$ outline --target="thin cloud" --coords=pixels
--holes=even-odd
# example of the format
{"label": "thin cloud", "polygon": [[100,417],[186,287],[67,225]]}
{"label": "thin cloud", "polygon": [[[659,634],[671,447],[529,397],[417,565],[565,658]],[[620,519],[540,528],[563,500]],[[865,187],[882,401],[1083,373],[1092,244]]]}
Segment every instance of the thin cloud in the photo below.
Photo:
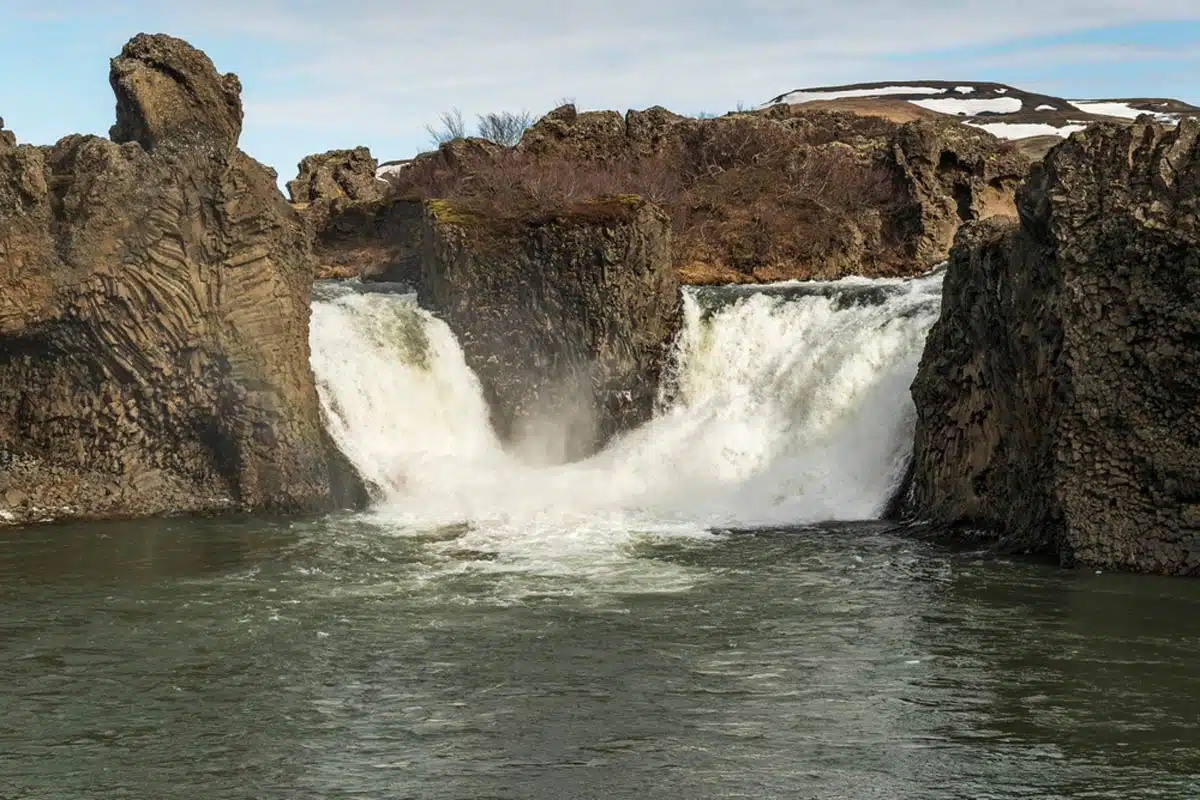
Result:
{"label": "thin cloud", "polygon": [[[406,155],[427,142],[423,127],[445,109],[458,106],[468,115],[499,109],[545,111],[565,95],[590,108],[626,108],[662,104],[684,113],[728,111],[738,103],[757,103],[799,86],[871,80],[994,75],[1016,65],[1030,66],[1036,80],[1056,81],[1067,66],[1116,59],[1159,59],[1140,45],[1053,44],[1044,40],[1138,23],[1200,21],[1200,4],[1193,0],[920,0],[845,0],[841,4],[798,0],[607,0],[536,0],[417,2],[410,0],[211,0],[204,3],[122,3],[99,5],[82,2],[13,3],[0,0],[0,10],[71,12],[75,25],[90,24],[110,30],[160,30],[180,35],[211,51],[219,68],[243,74],[247,137],[266,159],[288,164],[321,145],[368,143],[390,157]],[[1162,57],[1182,65],[1196,57],[1183,50]]]}
{"label": "thin cloud", "polygon": [[970,59],[969,64],[975,70],[1018,66],[1076,65],[1097,63],[1163,61],[1181,63],[1200,60],[1200,43],[1191,47],[1168,47],[1106,43],[1069,43],[1030,48],[1020,48],[998,54]]}
{"label": "thin cloud", "polygon": [[[209,27],[225,35],[268,36],[293,48],[292,75],[341,119],[367,117],[368,124],[393,101],[408,111],[419,105],[428,115],[452,104],[479,110],[547,102],[551,95],[565,93],[615,106],[648,101],[680,105],[701,102],[758,101],[800,84],[874,77],[900,78],[891,59],[946,48],[981,48],[1033,36],[1044,37],[1150,20],[1200,20],[1200,4],[1189,0],[1015,0],[1002,4],[969,0],[951,5],[933,0],[901,4],[880,0],[849,0],[840,4],[752,0],[738,4],[708,0],[610,0],[607,4],[574,0],[511,0],[507,2],[399,3],[362,0],[345,4],[217,1],[173,11],[188,26]],[[276,96],[256,102],[264,122],[286,123],[296,98]],[[1095,56],[1083,47],[1074,56],[1081,61]],[[1062,60],[1072,59],[1070,48],[1059,48]],[[1048,49],[1041,55],[1022,58],[1055,58]]]}

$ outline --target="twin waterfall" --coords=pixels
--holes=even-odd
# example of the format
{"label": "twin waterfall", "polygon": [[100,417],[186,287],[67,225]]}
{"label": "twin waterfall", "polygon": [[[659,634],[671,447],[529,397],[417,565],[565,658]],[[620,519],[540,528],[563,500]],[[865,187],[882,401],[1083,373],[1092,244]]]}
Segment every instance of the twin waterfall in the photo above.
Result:
{"label": "twin waterfall", "polygon": [[312,361],[330,433],[376,491],[376,510],[401,524],[423,528],[452,525],[537,527],[548,524],[568,531],[608,524],[641,530],[678,526],[699,530],[805,524],[877,517],[898,483],[911,447],[914,410],[908,392],[929,329],[939,312],[941,275],[908,280],[849,279],[827,283],[787,283],[761,287],[692,287],[684,290],[684,324],[654,419],[583,462],[551,466],[531,464],[505,452],[491,430],[481,389],[449,327],[392,287],[321,283],[316,289],[311,330]]}

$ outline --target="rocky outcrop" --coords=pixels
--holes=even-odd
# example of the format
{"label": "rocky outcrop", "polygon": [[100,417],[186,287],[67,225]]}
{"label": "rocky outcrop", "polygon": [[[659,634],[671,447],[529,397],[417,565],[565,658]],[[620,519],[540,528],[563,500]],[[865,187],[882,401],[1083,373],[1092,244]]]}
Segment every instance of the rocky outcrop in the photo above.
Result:
{"label": "rocky outcrop", "polygon": [[49,148],[0,146],[0,511],[7,522],[237,510],[314,511],[362,499],[359,481],[325,436],[307,355],[312,265],[302,222],[275,188],[276,174],[236,149],[242,117],[237,76],[218,74],[205,54],[169,36],[139,34],[112,61],[110,80],[117,97],[117,120],[108,139],[71,135]]}
{"label": "rocky outcrop", "polygon": [[371,280],[382,274],[397,271],[396,236],[403,233],[403,220],[413,216],[387,202],[388,184],[376,177],[378,164],[367,147],[359,147],[306,156],[300,163],[298,176],[286,184],[293,207],[300,212],[309,233],[314,257],[316,278],[360,277]]}
{"label": "rocky outcrop", "polygon": [[913,274],[945,259],[957,228],[964,222],[1014,212],[1013,191],[1029,170],[1028,159],[987,133],[949,121],[920,121],[901,125],[883,119],[839,112],[797,110],[784,107],[701,120],[680,117],[660,108],[628,113],[622,121],[614,112],[578,113],[569,105],[551,112],[525,133],[518,153],[535,156],[547,171],[564,171],[560,164],[568,164],[576,182],[609,182],[611,191],[627,191],[651,197],[671,216],[676,242],[676,264],[685,282],[769,281],[790,278],[835,278],[851,274],[879,276]]}
{"label": "rocky outcrop", "polygon": [[517,149],[537,156],[559,155],[566,153],[583,160],[602,160],[610,158],[625,158],[628,154],[627,123],[620,113],[610,110],[579,112],[573,104],[566,104],[555,109],[543,116],[523,134]]}
{"label": "rocky outcrop", "polygon": [[1200,575],[1200,296],[1200,123],[1185,120],[1174,130],[1141,119],[1131,127],[1099,124],[1054,149],[1019,194],[1020,222],[998,220],[971,225],[959,235],[946,276],[941,318],[931,332],[912,392],[918,412],[910,512],[940,524],[976,526],[993,532],[1007,549],[1057,553],[1063,561],[1123,570]]}
{"label": "rocky outcrop", "polygon": [[512,448],[531,460],[561,462],[589,455],[614,436],[649,419],[670,341],[680,324],[678,284],[671,265],[669,224],[663,212],[638,197],[604,197],[576,204],[553,214],[516,217],[480,216],[470,204],[430,201],[426,219],[424,273],[419,294],[421,304],[443,318],[456,334],[488,400],[495,429]]}
{"label": "rocky outcrop", "polygon": [[[675,265],[685,283],[746,282],[800,278],[833,279],[848,275],[889,276],[915,274],[945,259],[956,230],[964,222],[1014,212],[1013,191],[1029,170],[1029,159],[985,132],[950,121],[921,121],[905,124],[843,112],[799,110],[781,105],[759,112],[704,119],[684,118],[658,106],[621,115],[614,111],[579,112],[570,104],[549,112],[526,131],[515,149],[476,139],[459,139],[421,156],[388,177],[394,194],[382,204],[412,199],[494,197],[496,207],[511,203],[547,210],[601,194],[636,194],[650,199],[668,214],[673,229]],[[363,244],[388,226],[379,222],[360,228],[325,217],[315,219],[317,250],[324,263],[336,262],[325,274],[359,274],[367,278],[396,268],[381,266],[381,256],[397,264],[395,250]],[[348,257],[330,258],[323,239],[354,242],[332,249]],[[381,219],[366,203],[353,219]],[[340,224],[349,232],[330,232],[329,226]]]}
{"label": "rocky outcrop", "polygon": [[1014,147],[1000,143],[991,135],[968,126],[938,121],[915,121],[900,125],[892,145],[892,158],[906,192],[910,226],[907,237],[913,258],[924,265],[946,260],[957,230],[963,223],[995,216],[1016,216],[1015,190],[1028,173],[1031,161]]}
{"label": "rocky outcrop", "polygon": [[4,121],[0,117],[0,153],[15,147],[17,142],[14,132],[4,130]]}
{"label": "rocky outcrop", "polygon": [[300,163],[298,177],[287,184],[288,191],[293,204],[307,204],[316,202],[344,200],[355,201],[374,201],[382,197],[385,184],[376,177],[378,163],[365,146],[352,149],[330,151],[305,157]]}
{"label": "rocky outcrop", "polygon": [[422,207],[420,201],[407,201],[393,197],[386,182],[375,177],[376,163],[367,148],[335,151],[305,158],[301,163],[299,177],[288,184],[294,207],[299,211],[310,237],[317,279],[358,278],[369,281],[400,281],[414,284],[419,275],[420,261]]}
{"label": "rocky outcrop", "polygon": [[167,36],[141,34],[130,40],[111,63],[109,81],[116,96],[116,122],[109,131],[114,143],[137,142],[148,154],[163,146],[177,155],[219,155],[235,149],[241,133],[243,114],[240,98],[241,83],[235,74],[218,74],[208,56],[184,42]]}

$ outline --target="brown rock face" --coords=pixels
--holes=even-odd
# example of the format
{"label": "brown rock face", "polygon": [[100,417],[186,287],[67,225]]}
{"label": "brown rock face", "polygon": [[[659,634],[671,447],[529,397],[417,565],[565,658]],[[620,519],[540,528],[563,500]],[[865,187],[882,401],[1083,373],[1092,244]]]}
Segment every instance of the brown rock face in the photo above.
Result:
{"label": "brown rock face", "polygon": [[365,146],[347,150],[335,150],[305,157],[300,163],[298,177],[287,184],[292,203],[309,203],[342,199],[353,201],[373,201],[382,197],[385,184],[376,178],[377,161]]}
{"label": "brown rock face", "polygon": [[321,279],[358,277],[365,281],[403,282],[415,286],[421,275],[421,256],[424,209],[420,201],[389,199],[379,201],[336,203],[320,228],[310,230],[314,234],[313,250],[317,265],[316,276]]}
{"label": "brown rock face", "polygon": [[419,203],[391,203],[388,184],[376,177],[377,161],[365,147],[306,156],[300,163],[298,177],[287,184],[293,206],[300,212],[310,234],[318,278],[360,277],[367,280],[411,280],[419,269],[416,261],[419,253],[421,208]]}
{"label": "brown rock face", "polygon": [[[659,107],[620,115],[613,111],[579,112],[570,104],[552,111],[527,130],[517,148],[509,149],[476,140],[461,140],[421,156],[391,179],[397,199],[489,200],[497,208],[515,205],[551,211],[600,194],[636,194],[651,200],[668,214],[673,229],[675,266],[684,282],[697,283],[914,274],[946,258],[954,233],[963,222],[1014,212],[1013,190],[1029,169],[1028,160],[987,133],[949,121],[923,121],[902,125],[881,118],[823,111],[795,111],[782,105],[766,111],[699,120],[681,117]],[[366,277],[381,270],[379,265],[363,262],[358,269]],[[354,252],[370,258],[375,251],[360,246]]]}
{"label": "brown rock face", "polygon": [[138,142],[148,153],[164,142],[179,146],[210,147],[218,151],[235,149],[242,128],[241,83],[235,74],[219,75],[207,55],[176,38],[160,35],[139,34],[128,42],[111,64],[110,83],[116,96],[116,124],[110,129],[110,137],[115,143]]}
{"label": "brown rock face", "polygon": [[1031,162],[1014,147],[1002,145],[990,134],[957,123],[934,121],[916,121],[900,125],[892,145],[892,158],[908,194],[908,224],[905,237],[916,260],[924,265],[946,260],[958,228],[966,222],[997,216],[1016,216],[1015,189],[1027,175]]}
{"label": "brown rock face", "polygon": [[1174,130],[1143,121],[1131,126],[1099,125],[1075,136],[1051,152],[1019,195],[1021,223],[997,221],[970,226],[960,234],[946,277],[942,316],[931,332],[913,391],[918,413],[912,499],[915,513],[938,523],[978,526],[995,531],[1006,548],[1058,553],[1063,561],[1124,570],[1200,575],[1200,257],[1200,123],[1185,120]]}
{"label": "brown rock face", "polygon": [[308,358],[311,263],[302,223],[276,190],[274,173],[236,149],[241,113],[236,76],[218,75],[204,54],[169,36],[138,35],[113,62],[111,80],[119,102],[113,142],[90,136],[68,136],[51,148],[18,147],[0,151],[0,502],[8,521],[113,517],[229,510],[310,511],[362,499],[357,477],[326,440]]}
{"label": "brown rock face", "polygon": [[425,268],[420,290],[420,302],[443,318],[454,330],[490,404],[493,425],[504,440],[532,460],[559,462],[591,455],[610,438],[649,419],[670,341],[681,321],[677,279],[671,266],[669,225],[664,213],[637,197],[596,198],[552,215],[503,220],[480,218],[464,207],[441,201],[429,202],[425,233]]}

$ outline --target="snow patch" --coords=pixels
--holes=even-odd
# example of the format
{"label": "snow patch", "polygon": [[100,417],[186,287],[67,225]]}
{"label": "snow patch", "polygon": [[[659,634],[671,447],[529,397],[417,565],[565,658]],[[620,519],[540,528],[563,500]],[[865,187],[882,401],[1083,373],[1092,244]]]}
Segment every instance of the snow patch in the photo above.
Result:
{"label": "snow patch", "polygon": [[16,521],[16,515],[12,512],[6,509],[0,509],[0,523],[12,523]]}
{"label": "snow patch", "polygon": [[975,87],[971,86],[956,86],[955,91],[961,94],[970,94],[975,92]]}
{"label": "snow patch", "polygon": [[1070,124],[1060,127],[1042,123],[1019,123],[997,122],[989,123],[967,122],[965,124],[981,129],[1001,139],[1011,140],[1050,135],[1065,138],[1071,134],[1086,128],[1088,124]]}
{"label": "snow patch", "polygon": [[995,94],[999,94],[1002,95],[1007,93],[1008,89],[1006,88],[999,88],[995,89]]}
{"label": "snow patch", "polygon": [[409,162],[385,165],[377,168],[376,173],[377,178],[382,179],[389,175],[395,174],[409,166]]}
{"label": "snow patch", "polygon": [[[1143,114],[1152,113],[1133,107],[1129,103],[1118,102],[1096,101],[1085,101],[1071,100],[1072,104],[1078,109],[1089,113],[1132,120]],[[1175,116],[1168,114],[1160,113],[1153,115],[1160,121],[1175,122]]]}
{"label": "snow patch", "polygon": [[1058,110],[1054,105],[1043,104],[1036,107],[1035,111],[1056,111]]}
{"label": "snow patch", "polygon": [[1015,98],[963,99],[943,98],[910,100],[915,105],[945,114],[971,116],[988,112],[1001,114],[1019,112],[1022,107],[1022,100]]}
{"label": "snow patch", "polygon": [[816,101],[824,101],[851,98],[903,95],[936,95],[945,93],[946,89],[927,87],[895,86],[866,89],[854,89],[819,91],[795,91],[782,96],[778,102],[792,104],[798,104]]}

